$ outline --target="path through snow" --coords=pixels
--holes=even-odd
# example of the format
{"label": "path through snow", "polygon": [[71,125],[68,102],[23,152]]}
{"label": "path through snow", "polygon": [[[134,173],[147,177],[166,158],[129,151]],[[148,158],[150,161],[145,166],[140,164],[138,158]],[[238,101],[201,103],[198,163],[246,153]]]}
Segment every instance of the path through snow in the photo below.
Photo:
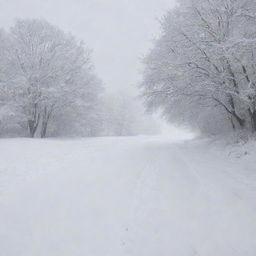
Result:
{"label": "path through snow", "polygon": [[256,256],[256,174],[255,159],[256,153],[239,158],[228,154],[227,149],[215,143],[209,146],[207,141],[174,141],[158,137],[133,137],[129,138],[103,138],[76,140],[1,140],[0,145],[1,154],[0,181],[0,256],[120,256],[124,255],[139,256]]}

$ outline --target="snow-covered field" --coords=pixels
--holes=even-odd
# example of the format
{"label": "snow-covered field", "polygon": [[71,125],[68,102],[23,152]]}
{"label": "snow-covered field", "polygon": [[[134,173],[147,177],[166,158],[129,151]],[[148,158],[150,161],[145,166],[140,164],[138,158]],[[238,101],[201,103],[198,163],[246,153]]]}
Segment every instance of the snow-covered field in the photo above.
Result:
{"label": "snow-covered field", "polygon": [[174,140],[164,137],[130,137],[125,138],[101,138],[77,140],[50,140],[8,139],[0,141],[0,256],[120,256],[124,255],[139,256],[256,256],[256,145],[250,144],[240,149],[215,142],[204,140]]}

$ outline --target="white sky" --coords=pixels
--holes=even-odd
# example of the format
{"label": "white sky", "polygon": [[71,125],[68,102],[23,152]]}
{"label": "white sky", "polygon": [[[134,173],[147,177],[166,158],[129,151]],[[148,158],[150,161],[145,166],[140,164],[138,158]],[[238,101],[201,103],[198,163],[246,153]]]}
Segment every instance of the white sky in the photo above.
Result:
{"label": "white sky", "polygon": [[15,18],[23,18],[27,17],[44,18],[66,31],[68,31],[84,41],[89,48],[93,49],[93,60],[98,74],[103,81],[106,88],[112,91],[119,91],[128,90],[133,91],[140,78],[141,63],[139,58],[145,54],[151,45],[151,40],[159,31],[159,22],[156,20],[163,15],[167,10],[173,7],[175,0],[0,0],[0,26],[7,28],[13,24]]}

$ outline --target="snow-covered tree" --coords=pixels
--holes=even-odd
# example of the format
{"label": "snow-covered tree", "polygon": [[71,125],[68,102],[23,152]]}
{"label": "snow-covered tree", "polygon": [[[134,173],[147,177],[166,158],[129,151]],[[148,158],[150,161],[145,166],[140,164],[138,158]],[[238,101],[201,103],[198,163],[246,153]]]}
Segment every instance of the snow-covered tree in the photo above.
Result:
{"label": "snow-covered tree", "polygon": [[[90,51],[84,48],[83,43],[78,42],[72,35],[65,33],[56,27],[43,20],[34,20],[27,19],[23,20],[18,20],[15,25],[11,29],[9,35],[10,44],[8,48],[10,52],[5,60],[7,70],[1,72],[5,77],[5,82],[12,99],[12,104],[16,109],[16,115],[27,125],[30,136],[33,137],[38,133],[41,137],[45,137],[50,124],[67,114],[65,121],[72,127],[72,122],[79,123],[84,116],[92,115],[93,106],[98,104],[98,97],[97,96],[101,89],[100,82],[94,73],[90,58]],[[73,113],[73,118],[69,120],[71,109],[77,112]]]}
{"label": "snow-covered tree", "polygon": [[256,2],[252,0],[181,0],[175,9],[168,12],[162,22],[162,36],[155,41],[154,47],[144,61],[145,65],[144,79],[141,87],[149,108],[161,110],[173,122],[192,127],[206,133],[220,133],[229,132],[233,129],[256,132],[256,71],[255,67],[256,45]]}
{"label": "snow-covered tree", "polygon": [[101,82],[91,71],[87,72],[84,69],[84,76],[83,81],[85,86],[78,90],[76,95],[73,100],[72,104],[65,105],[61,112],[60,110],[57,115],[54,114],[48,134],[51,136],[60,136],[64,137],[69,136],[84,137],[101,135],[103,127],[103,123],[102,106],[103,102],[102,97],[102,91]]}

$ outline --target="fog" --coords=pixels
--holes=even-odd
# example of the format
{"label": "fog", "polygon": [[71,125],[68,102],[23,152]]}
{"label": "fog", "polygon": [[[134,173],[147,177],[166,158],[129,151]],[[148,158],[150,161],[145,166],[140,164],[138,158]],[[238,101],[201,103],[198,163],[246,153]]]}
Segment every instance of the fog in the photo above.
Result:
{"label": "fog", "polygon": [[256,150],[256,0],[0,0],[0,245],[0,256],[139,256],[256,256],[256,185],[255,164]]}
{"label": "fog", "polygon": [[140,59],[147,51],[151,45],[151,41],[160,31],[159,21],[158,20],[166,11],[174,6],[174,0],[142,0],[138,1],[120,0],[0,0],[0,25],[7,28],[13,24],[15,18],[42,18],[59,27],[65,31],[69,31],[78,38],[83,40],[89,48],[93,49],[93,59],[98,75],[103,81],[106,88],[110,91],[135,91],[140,75],[141,68],[140,63]]}

